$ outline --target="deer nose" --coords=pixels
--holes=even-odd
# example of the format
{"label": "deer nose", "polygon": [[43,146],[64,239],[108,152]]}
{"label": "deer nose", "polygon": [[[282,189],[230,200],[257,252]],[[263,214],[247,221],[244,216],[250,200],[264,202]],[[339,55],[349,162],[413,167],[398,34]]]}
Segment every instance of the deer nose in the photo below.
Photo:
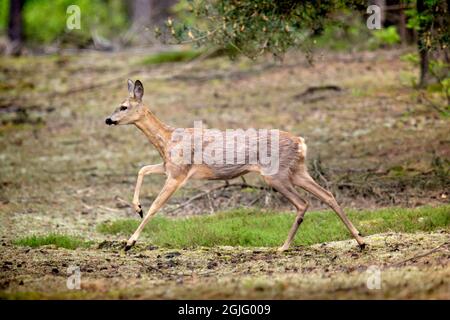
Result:
{"label": "deer nose", "polygon": [[111,118],[107,118],[105,121],[105,122],[107,125],[111,125],[116,123],[114,120],[113,122]]}

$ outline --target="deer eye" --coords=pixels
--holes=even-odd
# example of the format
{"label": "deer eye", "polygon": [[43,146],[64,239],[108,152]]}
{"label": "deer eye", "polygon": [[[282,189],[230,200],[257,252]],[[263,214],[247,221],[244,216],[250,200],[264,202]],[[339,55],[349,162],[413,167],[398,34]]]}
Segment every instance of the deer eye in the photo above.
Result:
{"label": "deer eye", "polygon": [[121,106],[120,109],[120,111],[123,111],[127,110],[127,106]]}

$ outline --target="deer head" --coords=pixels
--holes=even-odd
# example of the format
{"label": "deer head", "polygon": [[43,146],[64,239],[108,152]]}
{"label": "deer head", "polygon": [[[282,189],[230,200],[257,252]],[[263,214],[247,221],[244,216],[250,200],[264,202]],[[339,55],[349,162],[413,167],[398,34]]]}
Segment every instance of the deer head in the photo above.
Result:
{"label": "deer head", "polygon": [[132,124],[136,122],[144,116],[146,108],[142,102],[142,99],[144,91],[143,84],[137,79],[135,83],[131,80],[128,80],[128,87],[129,97],[121,103],[121,104],[105,121],[106,125],[111,125]]}

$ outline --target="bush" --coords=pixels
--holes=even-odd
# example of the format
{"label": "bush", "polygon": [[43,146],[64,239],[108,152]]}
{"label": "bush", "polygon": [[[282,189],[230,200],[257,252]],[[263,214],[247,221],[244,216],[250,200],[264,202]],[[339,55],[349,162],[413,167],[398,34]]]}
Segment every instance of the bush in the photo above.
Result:
{"label": "bush", "polygon": [[[448,117],[450,114],[450,65],[438,59],[431,56],[429,62],[429,73],[432,78],[433,82],[427,86],[427,91],[437,93],[445,99],[447,104],[440,112],[443,115]],[[406,62],[412,65],[413,67],[418,68],[420,61],[419,55],[416,53],[409,53],[401,56],[401,60]],[[415,77],[413,81],[413,86],[417,86],[419,81]]]}
{"label": "bush", "polygon": [[389,27],[379,30],[374,30],[373,33],[373,37],[370,41],[370,43],[371,47],[375,47],[392,46],[398,43],[400,43],[400,37],[397,31],[395,26],[389,26]]}
{"label": "bush", "polygon": [[6,30],[8,23],[9,2],[9,0],[0,0],[0,30]]}
{"label": "bush", "polygon": [[355,50],[367,49],[367,39],[371,37],[372,33],[363,22],[362,16],[359,12],[350,10],[343,10],[334,16],[336,16],[334,20],[326,23],[321,34],[315,37],[315,43],[318,47],[333,50]]}

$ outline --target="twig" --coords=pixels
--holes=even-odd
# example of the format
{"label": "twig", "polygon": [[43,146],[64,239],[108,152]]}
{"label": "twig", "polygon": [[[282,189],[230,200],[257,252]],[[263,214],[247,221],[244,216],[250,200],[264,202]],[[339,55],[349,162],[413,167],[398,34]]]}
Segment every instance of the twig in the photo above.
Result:
{"label": "twig", "polygon": [[215,187],[203,192],[197,194],[187,200],[176,207],[170,210],[165,212],[166,213],[171,213],[176,211],[186,206],[192,202],[196,200],[205,196],[208,196],[211,192],[226,189],[228,188],[239,187],[243,189],[246,188],[250,188],[254,189],[265,190],[265,188],[264,187],[256,186],[245,183],[237,183],[229,184],[231,183],[226,183],[226,184],[218,186]]}
{"label": "twig", "polygon": [[98,208],[108,211],[113,212],[121,212],[121,210],[108,207],[101,205],[99,205]]}
{"label": "twig", "polygon": [[211,214],[214,214],[215,212],[214,206],[211,198],[210,193],[207,194],[208,201],[210,206]]}
{"label": "twig", "polygon": [[430,99],[422,92],[420,96],[423,99],[427,102],[428,102],[429,106],[430,106],[436,110],[440,115],[445,115],[447,111],[443,110]]}
{"label": "twig", "polygon": [[130,203],[127,201],[123,199],[118,196],[116,196],[115,199],[116,200],[123,204],[124,205],[128,207],[132,207],[131,203]]}
{"label": "twig", "polygon": [[225,207],[228,207],[230,204],[235,198],[235,194],[232,194],[231,197],[230,197],[225,205]]}
{"label": "twig", "polygon": [[193,38],[189,40],[180,41],[179,43],[172,43],[175,44],[187,44],[194,43],[207,38],[211,36],[221,28],[215,28],[217,29],[213,30],[206,34],[202,36],[197,38]]}
{"label": "twig", "polygon": [[263,197],[265,196],[265,193],[263,193],[261,194],[250,202],[247,206],[251,207],[252,206]]}
{"label": "twig", "polygon": [[412,257],[402,261],[392,264],[391,267],[396,267],[401,265],[407,262],[421,258],[422,258],[431,254],[438,251],[440,249],[450,244],[450,242],[445,242],[440,245],[426,252]]}
{"label": "twig", "polygon": [[301,93],[296,95],[295,97],[296,99],[300,99],[308,95],[310,95],[318,91],[326,91],[328,90],[333,91],[338,91],[336,92],[342,91],[342,88],[338,86],[334,85],[326,85],[322,86],[313,86],[309,87]]}
{"label": "twig", "polygon": [[313,162],[313,168],[314,170],[320,178],[325,184],[328,190],[329,188],[330,190],[330,184],[328,180],[324,177],[322,173],[322,169],[320,164],[320,160],[315,159]]}

